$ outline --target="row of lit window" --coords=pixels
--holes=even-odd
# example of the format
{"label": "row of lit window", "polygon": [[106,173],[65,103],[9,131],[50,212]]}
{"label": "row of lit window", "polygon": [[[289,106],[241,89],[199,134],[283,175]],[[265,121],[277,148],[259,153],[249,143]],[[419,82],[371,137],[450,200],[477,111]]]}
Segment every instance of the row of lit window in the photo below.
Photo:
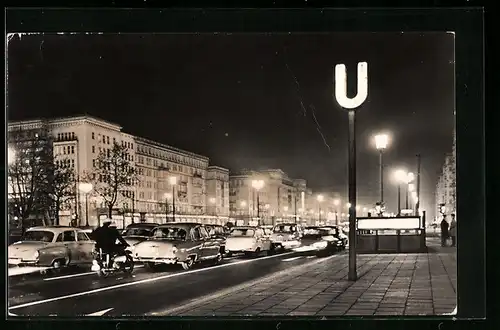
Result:
{"label": "row of lit window", "polygon": [[62,133],[58,133],[57,136],[57,140],[72,140],[76,139],[76,137],[75,132],[66,132]]}
{"label": "row of lit window", "polygon": [[[139,145],[136,152],[139,152],[150,155],[165,160],[173,161],[173,162],[185,164],[196,167],[201,168],[204,166],[203,162],[195,160],[190,157],[181,156],[173,154],[170,152],[161,151],[150,147],[145,147]],[[159,165],[154,165],[157,166]]]}
{"label": "row of lit window", "polygon": [[66,154],[75,154],[75,146],[57,146],[59,147],[55,147],[55,152],[57,155]]}
{"label": "row of lit window", "polygon": [[56,166],[59,167],[70,168],[74,168],[75,166],[75,160],[73,159],[65,159],[63,160],[59,160],[55,161]]}

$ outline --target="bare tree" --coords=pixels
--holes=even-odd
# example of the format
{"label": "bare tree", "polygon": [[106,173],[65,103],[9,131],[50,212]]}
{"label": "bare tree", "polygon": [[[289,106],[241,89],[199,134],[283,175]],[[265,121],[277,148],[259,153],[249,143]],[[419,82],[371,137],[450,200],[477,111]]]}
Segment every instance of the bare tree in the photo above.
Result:
{"label": "bare tree", "polygon": [[87,176],[87,180],[92,182],[94,187],[94,192],[104,199],[105,204],[108,209],[108,217],[111,218],[113,209],[118,200],[118,197],[122,195],[124,191],[133,186],[137,176],[136,170],[133,166],[132,160],[126,146],[114,143],[111,149],[102,149],[99,154],[96,160],[96,168]]}
{"label": "bare tree", "polygon": [[61,161],[59,162],[55,162],[51,169],[49,179],[49,186],[47,192],[47,194],[51,202],[55,226],[60,224],[60,219],[59,214],[62,206],[70,200],[76,198],[76,188],[75,171],[66,162]]}
{"label": "bare tree", "polygon": [[49,171],[48,165],[52,159],[52,151],[51,144],[47,135],[43,130],[21,130],[9,133],[8,145],[10,157],[8,168],[8,175],[9,195],[10,203],[13,207],[11,214],[18,217],[20,221],[21,227],[24,230],[26,222],[31,216],[43,214],[47,206],[44,202],[43,195],[47,188],[47,178]]}

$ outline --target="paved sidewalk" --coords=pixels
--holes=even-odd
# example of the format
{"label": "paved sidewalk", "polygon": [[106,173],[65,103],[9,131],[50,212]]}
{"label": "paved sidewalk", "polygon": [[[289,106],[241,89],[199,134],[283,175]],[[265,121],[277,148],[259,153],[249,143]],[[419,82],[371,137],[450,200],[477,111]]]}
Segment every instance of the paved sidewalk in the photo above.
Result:
{"label": "paved sidewalk", "polygon": [[164,312],[168,315],[197,316],[292,315],[350,316],[360,315],[437,315],[452,312],[456,306],[456,250],[452,248],[443,248],[431,242],[428,254],[396,254],[358,255],[358,282],[347,282],[348,266],[348,255],[344,254],[308,264],[272,279],[263,278],[259,281],[230,293],[224,292],[207,297],[198,303],[192,303]]}

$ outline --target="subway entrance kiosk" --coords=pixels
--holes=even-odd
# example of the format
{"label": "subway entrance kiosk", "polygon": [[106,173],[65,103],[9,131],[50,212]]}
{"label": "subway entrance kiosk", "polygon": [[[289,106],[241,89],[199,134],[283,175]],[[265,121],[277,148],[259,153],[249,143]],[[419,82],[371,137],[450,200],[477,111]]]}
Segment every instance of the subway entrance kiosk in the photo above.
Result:
{"label": "subway entrance kiosk", "polygon": [[357,218],[357,240],[356,249],[358,253],[423,253],[427,252],[425,226],[425,212],[421,217],[415,216],[383,217],[363,217]]}

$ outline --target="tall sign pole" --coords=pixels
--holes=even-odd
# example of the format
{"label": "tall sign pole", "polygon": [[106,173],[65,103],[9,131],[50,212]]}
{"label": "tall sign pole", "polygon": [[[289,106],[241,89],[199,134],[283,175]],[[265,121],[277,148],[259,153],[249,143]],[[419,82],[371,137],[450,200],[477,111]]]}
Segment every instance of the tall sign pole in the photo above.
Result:
{"label": "tall sign pole", "polygon": [[368,66],[366,62],[359,62],[357,68],[357,95],[353,98],[347,97],[347,79],[346,68],[344,64],[338,64],[335,68],[335,97],[338,104],[348,112],[348,150],[349,168],[348,172],[349,184],[348,193],[350,206],[349,213],[349,266],[348,279],[351,281],[357,281],[356,250],[356,182],[356,128],[355,111],[364,103],[368,95]]}
{"label": "tall sign pole", "polygon": [[417,193],[417,200],[415,204],[415,214],[418,216],[420,216],[420,211],[419,213],[420,207],[420,192],[421,186],[420,188],[421,182],[421,155],[419,154],[416,155],[417,159],[417,188],[416,186]]}

